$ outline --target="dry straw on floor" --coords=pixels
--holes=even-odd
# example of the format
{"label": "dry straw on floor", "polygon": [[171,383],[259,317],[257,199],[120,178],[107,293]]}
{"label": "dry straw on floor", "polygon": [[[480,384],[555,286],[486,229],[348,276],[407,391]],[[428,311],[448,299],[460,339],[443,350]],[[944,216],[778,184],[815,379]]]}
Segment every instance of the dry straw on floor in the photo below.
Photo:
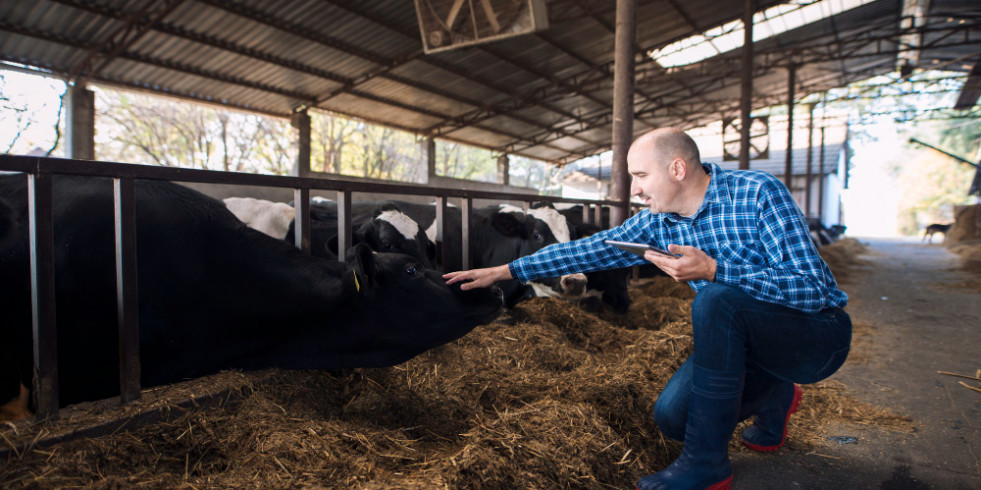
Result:
{"label": "dry straw on floor", "polygon": [[[11,456],[0,467],[0,487],[13,488],[91,487],[254,488],[314,487],[337,488],[628,488],[641,476],[664,467],[680,452],[681,444],[663,438],[651,419],[652,408],[660,390],[691,351],[690,305],[694,293],[687,287],[662,276],[636,284],[630,289],[634,304],[624,316],[603,309],[594,315],[562,300],[535,298],[462,338],[393,368],[348,370],[341,372],[275,370],[257,373],[228,373],[183,384],[183,396],[230,386],[245,397],[240,403],[190,412],[175,410],[167,421],[128,432],[64,443]],[[905,418],[847,398],[835,382],[805,387],[803,410],[791,423],[788,451],[820,444],[820,425],[830,421],[881,425],[888,428],[904,428]],[[0,428],[4,440],[22,440],[58,428]],[[838,264],[834,252],[827,256],[836,275],[848,269],[848,263]],[[81,418],[120,417],[120,407],[105,413],[89,413]]]}

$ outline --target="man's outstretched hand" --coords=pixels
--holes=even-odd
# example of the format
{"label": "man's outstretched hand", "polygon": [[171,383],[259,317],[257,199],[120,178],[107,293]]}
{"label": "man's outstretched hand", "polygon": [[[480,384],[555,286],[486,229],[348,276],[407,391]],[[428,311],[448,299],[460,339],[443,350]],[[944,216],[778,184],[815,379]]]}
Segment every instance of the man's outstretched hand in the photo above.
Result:
{"label": "man's outstretched hand", "polygon": [[451,272],[443,275],[447,285],[449,285],[459,282],[463,282],[460,286],[460,290],[466,290],[483,287],[488,287],[499,281],[512,279],[508,264],[500,266],[464,271]]}

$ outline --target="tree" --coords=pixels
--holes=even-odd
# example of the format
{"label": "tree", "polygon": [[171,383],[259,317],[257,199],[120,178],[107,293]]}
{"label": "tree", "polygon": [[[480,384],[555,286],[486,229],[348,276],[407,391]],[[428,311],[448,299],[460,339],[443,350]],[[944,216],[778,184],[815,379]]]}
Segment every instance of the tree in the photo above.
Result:
{"label": "tree", "polygon": [[40,151],[43,156],[62,155],[63,104],[67,86],[62,80],[37,75],[0,71],[0,153],[28,154]]}

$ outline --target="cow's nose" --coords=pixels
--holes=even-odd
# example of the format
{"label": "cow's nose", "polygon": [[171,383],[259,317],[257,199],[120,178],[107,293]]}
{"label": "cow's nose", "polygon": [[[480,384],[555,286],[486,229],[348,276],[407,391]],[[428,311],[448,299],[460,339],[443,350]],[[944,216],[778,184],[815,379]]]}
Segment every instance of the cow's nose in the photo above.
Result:
{"label": "cow's nose", "polygon": [[581,273],[562,276],[560,281],[563,294],[570,296],[581,296],[585,291],[587,280],[586,276]]}

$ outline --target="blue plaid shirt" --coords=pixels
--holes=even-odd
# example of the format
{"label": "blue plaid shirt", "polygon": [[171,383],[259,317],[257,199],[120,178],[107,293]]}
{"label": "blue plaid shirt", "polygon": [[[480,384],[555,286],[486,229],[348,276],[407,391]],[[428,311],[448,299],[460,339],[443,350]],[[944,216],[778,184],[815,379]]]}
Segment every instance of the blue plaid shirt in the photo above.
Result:
{"label": "blue plaid shirt", "polygon": [[[512,276],[524,282],[545,277],[557,277],[564,274],[625,267],[650,263],[641,257],[605,244],[606,239],[647,243],[666,249],[669,244],[690,245],[700,249],[717,261],[715,282],[738,287],[759,300],[786,306],[807,312],[816,312],[828,307],[844,307],[847,303],[847,295],[839,289],[831,272],[814,247],[802,212],[782,182],[766,172],[721,170],[716,164],[703,164],[712,177],[703,201],[694,216],[684,217],[674,213],[653,214],[646,209],[627,220],[620,226],[579,240],[551,245],[509,264]],[[709,283],[705,279],[687,282],[696,292]]]}

